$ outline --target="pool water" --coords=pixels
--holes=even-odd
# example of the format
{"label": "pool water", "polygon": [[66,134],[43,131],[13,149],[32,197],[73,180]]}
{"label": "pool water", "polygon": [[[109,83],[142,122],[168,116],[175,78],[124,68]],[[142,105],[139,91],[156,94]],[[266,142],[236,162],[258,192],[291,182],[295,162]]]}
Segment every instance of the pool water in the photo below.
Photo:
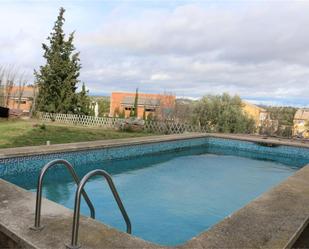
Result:
{"label": "pool water", "polygon": [[[81,177],[91,170],[101,168],[112,174],[114,182],[132,223],[132,234],[145,240],[164,245],[174,245],[181,244],[209,228],[248,203],[295,172],[299,165],[284,164],[273,159],[269,160],[256,159],[254,153],[250,154],[246,152],[241,157],[233,153],[222,153],[222,151],[209,150],[203,147],[199,147],[184,150],[138,157],[127,159],[99,162],[93,164],[81,165],[76,166],[77,174]],[[86,186],[86,190],[96,209],[96,218],[104,223],[123,231],[127,230],[125,223],[109,189],[107,184],[100,176],[90,180]],[[65,169],[58,166],[48,172],[44,183],[43,194],[47,198],[73,209],[76,187]],[[38,173],[24,173],[2,177],[16,184],[31,191],[35,191]],[[82,211],[83,215],[89,215],[89,210],[83,200],[82,205]]]}

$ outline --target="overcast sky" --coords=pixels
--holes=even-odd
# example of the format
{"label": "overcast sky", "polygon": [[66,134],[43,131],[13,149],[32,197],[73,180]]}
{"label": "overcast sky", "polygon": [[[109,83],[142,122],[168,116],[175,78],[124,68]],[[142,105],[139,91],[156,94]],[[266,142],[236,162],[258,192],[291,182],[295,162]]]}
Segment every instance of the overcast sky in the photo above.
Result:
{"label": "overcast sky", "polygon": [[46,41],[61,6],[65,7],[65,32],[76,31],[75,44],[80,54],[81,62],[83,66],[80,79],[85,82],[91,93],[108,95],[113,91],[134,91],[137,86],[141,92],[171,92],[179,96],[192,97],[196,98],[206,94],[213,94],[228,92],[256,102],[274,104],[309,106],[309,1],[201,1],[169,0],[83,1],[28,1],[0,0],[0,65],[14,65],[28,73],[31,82],[33,70],[43,64],[41,43]]}

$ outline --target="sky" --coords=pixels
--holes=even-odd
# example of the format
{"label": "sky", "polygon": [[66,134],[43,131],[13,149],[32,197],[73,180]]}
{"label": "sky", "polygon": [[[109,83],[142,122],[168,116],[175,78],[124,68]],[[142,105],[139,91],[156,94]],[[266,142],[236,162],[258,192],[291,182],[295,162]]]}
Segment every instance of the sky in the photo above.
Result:
{"label": "sky", "polygon": [[0,0],[0,65],[12,65],[28,75],[29,81],[33,82],[33,71],[45,63],[42,57],[42,43],[46,43],[61,6],[66,9],[64,31],[68,33],[75,31],[75,45],[80,54],[82,66],[80,80],[86,84],[92,95],[108,95],[113,91],[134,91],[138,87],[140,92],[155,93],[172,93],[180,97],[198,98],[207,94],[219,94],[226,92],[239,95],[243,98],[259,104],[309,106],[309,1],[292,1],[240,0],[236,1],[184,0],[151,0],[60,1]]}

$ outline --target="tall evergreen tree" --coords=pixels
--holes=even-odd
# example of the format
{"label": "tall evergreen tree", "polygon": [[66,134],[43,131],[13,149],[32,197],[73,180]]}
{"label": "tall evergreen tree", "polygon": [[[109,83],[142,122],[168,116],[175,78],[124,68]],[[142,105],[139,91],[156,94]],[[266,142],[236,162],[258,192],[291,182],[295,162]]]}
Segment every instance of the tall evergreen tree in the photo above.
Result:
{"label": "tall evergreen tree", "polygon": [[78,96],[76,93],[80,68],[81,68],[79,56],[79,52],[75,52],[75,48],[73,44],[74,32],[69,35],[68,39],[65,39],[65,34],[63,30],[65,8],[60,8],[59,14],[55,23],[52,31],[47,39],[50,45],[42,44],[44,52],[43,56],[46,60],[46,64],[40,67],[39,72],[35,71],[35,76],[39,91],[37,98],[37,102],[36,106],[38,111],[42,111],[60,113],[73,113],[77,112]]}
{"label": "tall evergreen tree", "polygon": [[132,115],[129,115],[133,117],[138,117],[138,88],[136,88],[136,92],[134,101],[134,105]]}
{"label": "tall evergreen tree", "polygon": [[83,82],[81,91],[82,92],[78,93],[78,97],[77,112],[78,114],[89,115],[94,115],[94,111],[92,110],[95,109],[91,107],[91,100],[89,96],[88,95],[88,89],[87,91],[85,85]]}

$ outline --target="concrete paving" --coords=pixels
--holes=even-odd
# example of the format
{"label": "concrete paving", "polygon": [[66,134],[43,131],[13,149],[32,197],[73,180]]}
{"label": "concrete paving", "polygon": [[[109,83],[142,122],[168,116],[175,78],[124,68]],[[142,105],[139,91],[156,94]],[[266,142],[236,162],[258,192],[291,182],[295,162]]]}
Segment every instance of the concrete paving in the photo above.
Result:
{"label": "concrete paving", "polygon": [[[35,194],[27,191],[3,180],[0,180],[0,232],[10,237],[14,241],[22,247],[31,248],[42,248],[46,249],[65,248],[65,243],[70,243],[72,227],[72,219],[73,215],[72,211],[54,202],[44,199],[42,203],[42,216],[41,223],[45,226],[43,230],[39,231],[34,231],[29,229],[34,223]],[[90,218],[85,217],[81,217],[80,224],[80,235],[79,240],[84,248],[91,248],[95,249],[106,248],[158,248],[158,246],[154,245],[135,237],[119,231]]]}

